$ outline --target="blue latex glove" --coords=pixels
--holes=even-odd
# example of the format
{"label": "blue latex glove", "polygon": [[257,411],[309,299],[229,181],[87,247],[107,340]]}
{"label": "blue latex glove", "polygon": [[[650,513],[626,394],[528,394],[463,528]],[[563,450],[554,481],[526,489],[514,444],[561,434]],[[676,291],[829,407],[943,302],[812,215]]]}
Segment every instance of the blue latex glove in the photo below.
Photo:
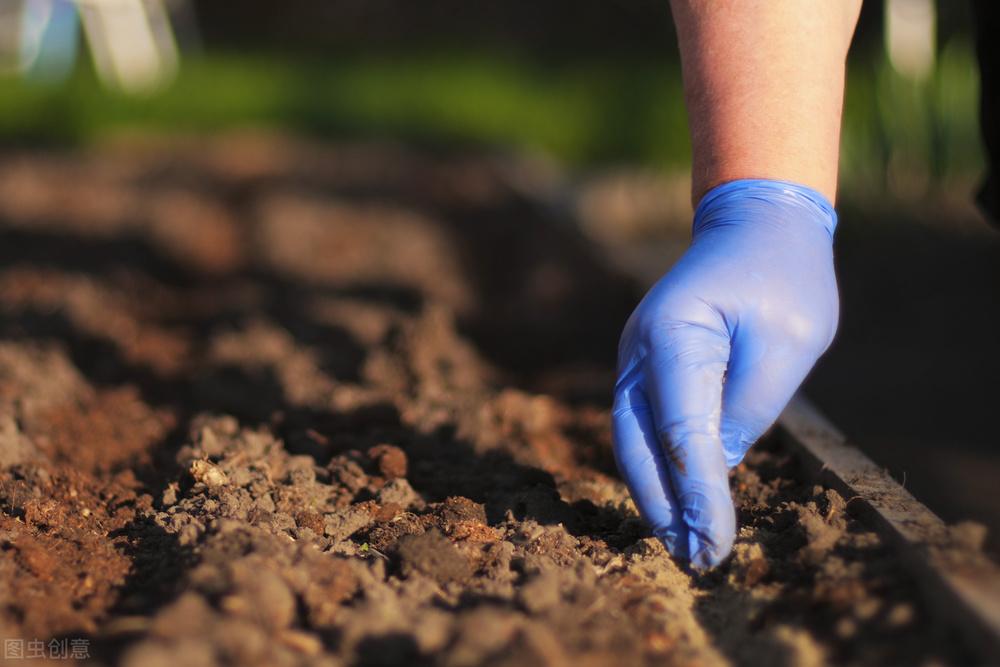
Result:
{"label": "blue latex glove", "polygon": [[735,535],[735,513],[728,482],[728,469],[741,461],[746,451],[773,423],[835,334],[839,307],[831,244],[837,220],[833,207],[822,195],[804,186],[780,181],[752,179],[728,182],[705,194],[695,213],[691,246],[670,272],[654,285],[629,318],[620,341],[613,421],[616,460],[640,512],[670,552],[700,568],[717,566],[730,552]]}

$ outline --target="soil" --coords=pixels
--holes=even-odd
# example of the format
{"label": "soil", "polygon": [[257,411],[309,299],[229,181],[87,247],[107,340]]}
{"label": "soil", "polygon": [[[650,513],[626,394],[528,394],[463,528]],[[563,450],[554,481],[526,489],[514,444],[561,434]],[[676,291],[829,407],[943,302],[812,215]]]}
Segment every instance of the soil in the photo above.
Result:
{"label": "soil", "polygon": [[611,270],[562,212],[533,196],[534,186],[552,176],[538,165],[499,158],[420,154],[386,146],[318,146],[267,135],[243,134],[209,140],[117,143],[78,153],[7,152],[0,173],[0,636],[87,638],[94,662],[127,665],[466,665],[963,664],[970,658],[948,630],[934,623],[893,551],[851,513],[851,504],[835,492],[800,481],[795,461],[774,442],[762,442],[732,476],[741,529],[732,559],[712,573],[692,573],[649,537],[613,467],[607,411],[616,338],[638,295],[632,282]]}

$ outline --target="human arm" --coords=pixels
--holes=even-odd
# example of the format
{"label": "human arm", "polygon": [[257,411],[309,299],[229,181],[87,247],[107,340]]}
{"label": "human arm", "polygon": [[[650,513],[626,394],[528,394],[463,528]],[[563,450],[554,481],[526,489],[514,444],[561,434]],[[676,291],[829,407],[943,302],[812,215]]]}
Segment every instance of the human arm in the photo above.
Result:
{"label": "human arm", "polygon": [[727,473],[772,423],[832,339],[837,323],[838,301],[831,245],[837,217],[830,202],[835,195],[844,61],[860,3],[813,0],[777,0],[766,2],[675,1],[672,5],[680,43],[693,147],[693,197],[698,201],[691,247],[671,271],[651,289],[628,321],[621,339],[613,418],[616,459],[640,512],[672,553],[701,568],[717,565],[730,551],[736,527]]}
{"label": "human arm", "polygon": [[672,0],[671,7],[678,35],[693,151],[692,190],[695,203],[713,186],[737,179],[756,178],[791,181],[814,189],[831,201],[835,201],[846,56],[861,6],[861,0],[764,0],[752,1]]}

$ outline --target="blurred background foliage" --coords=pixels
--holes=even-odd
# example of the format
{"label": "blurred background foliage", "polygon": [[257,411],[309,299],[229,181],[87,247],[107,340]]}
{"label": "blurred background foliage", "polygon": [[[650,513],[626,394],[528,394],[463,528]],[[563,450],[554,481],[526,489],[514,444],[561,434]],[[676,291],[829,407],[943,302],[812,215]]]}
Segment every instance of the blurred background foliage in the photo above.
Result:
{"label": "blurred background foliage", "polygon": [[[38,82],[11,75],[0,78],[0,141],[7,144],[81,144],[124,130],[197,133],[236,127],[288,128],[317,137],[390,139],[435,146],[540,152],[573,169],[635,163],[670,172],[686,169],[690,154],[678,59],[666,0],[636,0],[528,3],[435,1],[422,3],[343,0],[324,2],[247,0],[238,4],[169,1],[182,56],[173,82],[154,93],[133,97],[99,85],[90,57],[79,57],[69,77],[59,82]],[[969,181],[982,167],[977,116],[977,77],[967,3],[938,3],[933,69],[919,80],[900,73],[890,62],[883,42],[885,11],[881,2],[866,2],[850,61],[843,134],[843,180],[845,191],[896,191],[909,196]]]}

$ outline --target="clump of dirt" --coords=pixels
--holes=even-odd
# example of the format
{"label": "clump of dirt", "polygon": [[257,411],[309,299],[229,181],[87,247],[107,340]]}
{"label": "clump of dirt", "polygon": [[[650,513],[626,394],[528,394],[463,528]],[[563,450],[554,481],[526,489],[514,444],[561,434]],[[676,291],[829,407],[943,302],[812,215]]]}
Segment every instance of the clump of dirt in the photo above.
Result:
{"label": "clump of dirt", "polygon": [[[834,491],[802,482],[793,460],[771,442],[756,448],[732,476],[741,527],[732,560],[712,573],[691,573],[649,537],[614,470],[607,411],[617,334],[637,295],[554,210],[527,196],[518,166],[492,159],[428,158],[388,149],[315,147],[270,137],[238,136],[209,142],[114,146],[85,154],[25,154],[5,157],[0,179],[0,545],[0,634],[6,637],[86,637],[97,663],[130,665],[318,665],[821,664],[963,663],[963,648],[931,619],[897,558]],[[975,530],[956,533],[974,548]]]}

